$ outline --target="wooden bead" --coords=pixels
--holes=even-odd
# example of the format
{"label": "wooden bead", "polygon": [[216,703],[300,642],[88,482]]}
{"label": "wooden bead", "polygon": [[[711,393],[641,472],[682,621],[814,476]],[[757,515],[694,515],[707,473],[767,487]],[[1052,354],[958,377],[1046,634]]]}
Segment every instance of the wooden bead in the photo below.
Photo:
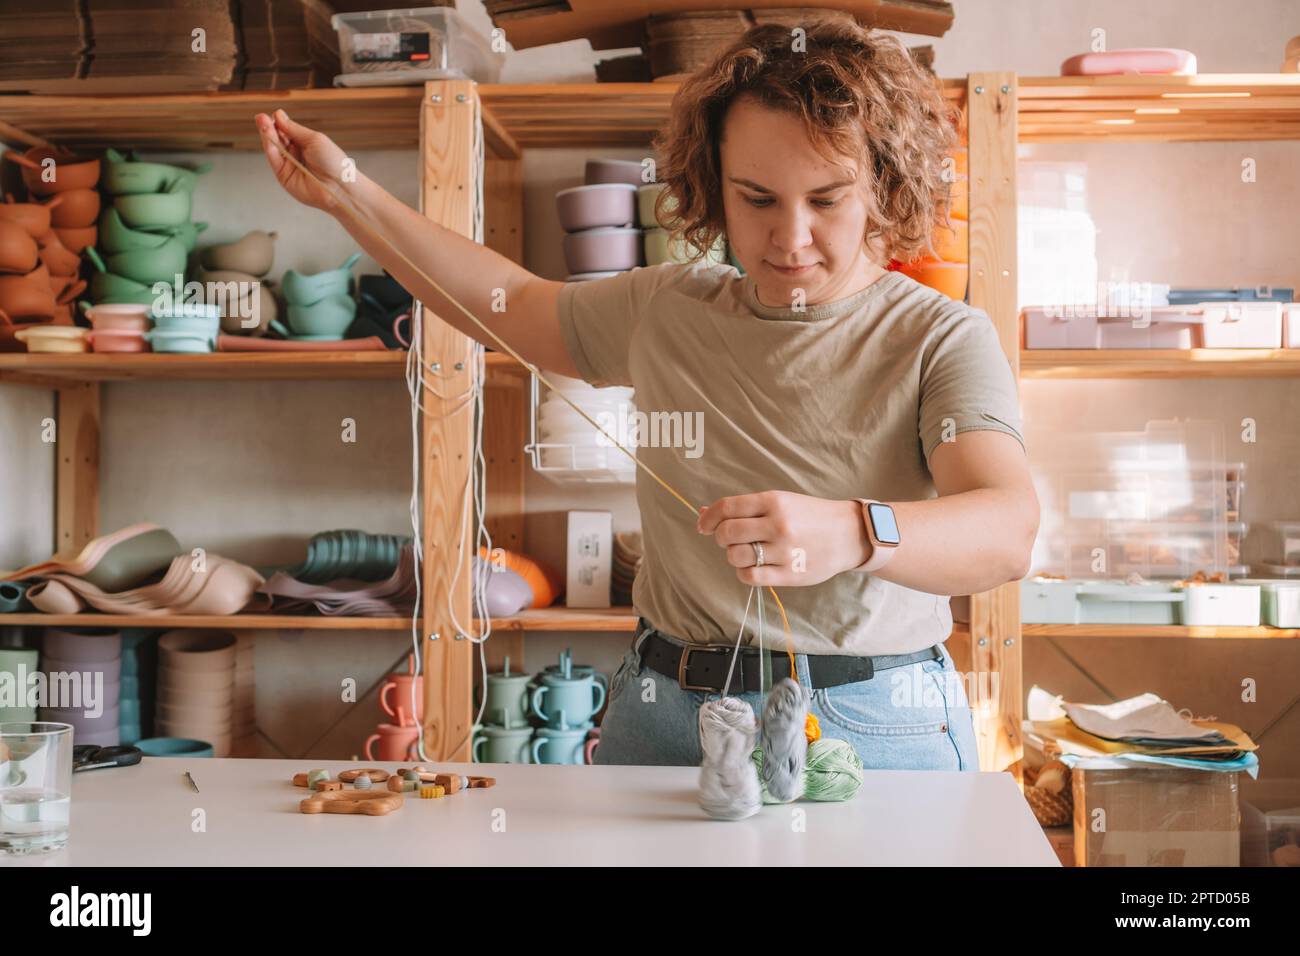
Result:
{"label": "wooden bead", "polygon": [[344,789],[342,782],[334,780],[321,780],[316,782],[315,791],[320,792],[336,791]]}

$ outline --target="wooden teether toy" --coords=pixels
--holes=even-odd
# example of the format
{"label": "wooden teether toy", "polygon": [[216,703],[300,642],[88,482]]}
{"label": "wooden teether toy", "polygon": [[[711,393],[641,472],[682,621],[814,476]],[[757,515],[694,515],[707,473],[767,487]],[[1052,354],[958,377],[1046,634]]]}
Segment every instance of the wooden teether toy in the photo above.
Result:
{"label": "wooden teether toy", "polygon": [[300,812],[309,814],[320,813],[362,814],[367,815],[383,815],[400,808],[404,801],[402,796],[382,790],[373,790],[340,789],[330,791],[318,792],[300,802]]}
{"label": "wooden teether toy", "polygon": [[364,776],[372,783],[384,783],[390,776],[388,771],[376,768],[364,768],[341,771],[336,778],[346,784],[354,783],[359,778]]}

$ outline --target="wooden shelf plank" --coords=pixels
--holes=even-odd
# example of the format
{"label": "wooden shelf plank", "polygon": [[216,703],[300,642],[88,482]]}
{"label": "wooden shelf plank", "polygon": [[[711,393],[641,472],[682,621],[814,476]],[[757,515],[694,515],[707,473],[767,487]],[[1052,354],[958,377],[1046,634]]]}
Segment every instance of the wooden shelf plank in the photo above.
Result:
{"label": "wooden shelf plank", "polygon": [[1179,350],[1149,349],[1124,350],[1098,349],[1038,350],[1022,349],[1020,355],[1020,376],[1026,379],[1184,378],[1300,377],[1300,349],[1201,349]]}
{"label": "wooden shelf plank", "polygon": [[[0,614],[0,626],[153,628],[160,629],[193,628],[293,630],[409,630],[412,621],[406,617],[332,617],[316,615],[243,614],[228,616],[200,615],[128,615],[95,613],[65,614],[32,613]],[[638,618],[630,607],[603,609],[569,609],[562,606],[535,610],[527,610],[517,615],[492,619],[493,631],[558,631],[617,632],[634,631]]]}
{"label": "wooden shelf plank", "polygon": [[[109,353],[64,354],[0,353],[0,381],[46,385],[74,382],[146,380],[293,380],[404,379],[407,355],[406,351],[347,352],[166,354],[160,353],[119,354]],[[505,353],[488,352],[485,365],[494,373],[528,373]]]}
{"label": "wooden shelf plank", "polygon": [[1022,634],[1052,637],[1112,637],[1135,638],[1159,637],[1165,638],[1228,639],[1291,639],[1300,638],[1300,629],[1288,628],[1233,626],[1208,627],[1202,626],[1168,625],[1084,624],[1021,624]]}
{"label": "wooden shelf plank", "polygon": [[133,615],[90,613],[68,614],[19,613],[0,615],[0,628],[5,626],[175,629],[179,628],[285,630],[410,630],[410,618],[362,617],[333,617],[318,615],[243,614],[227,616],[213,615]]}

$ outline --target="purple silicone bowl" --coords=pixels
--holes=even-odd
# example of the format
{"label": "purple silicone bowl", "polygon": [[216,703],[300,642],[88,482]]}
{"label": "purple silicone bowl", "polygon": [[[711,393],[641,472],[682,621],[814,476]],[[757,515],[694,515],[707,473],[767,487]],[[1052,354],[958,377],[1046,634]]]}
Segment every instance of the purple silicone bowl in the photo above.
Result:
{"label": "purple silicone bowl", "polygon": [[638,266],[641,261],[641,231],[635,228],[617,228],[605,227],[566,234],[563,241],[565,258],[570,274],[619,271],[627,270]]}
{"label": "purple silicone bowl", "polygon": [[645,182],[642,176],[643,167],[640,161],[605,159],[589,159],[585,166],[585,181],[588,185],[611,183],[622,183],[640,186]]}
{"label": "purple silicone bowl", "polygon": [[601,184],[580,186],[560,191],[556,195],[557,211],[561,225],[568,232],[572,232],[610,226],[629,226],[636,220],[636,187],[622,183]]}
{"label": "purple silicone bowl", "polygon": [[88,629],[79,633],[55,628],[47,628],[42,645],[44,656],[64,661],[82,663],[107,662],[119,659],[121,655],[121,636],[119,631],[108,629]]}

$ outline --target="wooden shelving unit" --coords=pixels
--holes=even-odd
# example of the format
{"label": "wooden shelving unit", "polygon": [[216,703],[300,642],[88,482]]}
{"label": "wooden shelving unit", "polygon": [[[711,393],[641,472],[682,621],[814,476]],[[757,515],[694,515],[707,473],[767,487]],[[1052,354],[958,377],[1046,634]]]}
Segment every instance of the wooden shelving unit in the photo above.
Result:
{"label": "wooden shelving unit", "polygon": [[1300,629],[1263,626],[1213,626],[1161,625],[1082,624],[1022,624],[1022,632],[1027,636],[1064,637],[1097,637],[1207,639],[1291,639],[1300,638]]}
{"label": "wooden shelving unit", "polygon": [[[259,147],[252,117],[278,108],[333,137],[346,150],[411,147],[421,152],[423,214],[467,235],[472,227],[468,197],[476,193],[472,157],[476,104],[486,147],[486,243],[516,261],[523,261],[523,151],[527,148],[644,146],[663,125],[677,87],[673,83],[490,85],[441,80],[419,87],[129,96],[0,96],[0,141],[17,148],[48,142],[90,149],[110,146],[189,151],[251,150]],[[1300,373],[1300,354],[1282,351],[1104,352],[1022,351],[1016,308],[1016,147],[1018,143],[1300,139],[1300,75],[1267,74],[1178,77],[1023,78],[1004,71],[941,81],[947,100],[962,111],[970,152],[970,302],[990,315],[1013,369],[1024,378],[1136,378],[1293,377]],[[57,550],[74,550],[97,533],[99,391],[102,382],[139,380],[402,379],[406,355],[379,353],[274,355],[226,353],[206,356],[64,356],[0,355],[0,381],[56,389],[60,432],[70,446],[60,451],[55,490]],[[1020,625],[1018,585],[971,597],[971,624],[955,628],[948,645],[962,670],[999,673],[1000,698],[994,715],[978,718],[984,769],[1013,768],[1020,755],[1021,636],[1164,636],[1184,638],[1285,638],[1298,633],[1267,628],[1147,628]],[[488,525],[503,547],[522,548],[526,375],[506,357],[489,354],[486,449],[489,460]],[[441,754],[440,747],[470,735],[472,643],[434,639],[454,632],[448,609],[427,601],[421,622],[426,662],[426,741],[432,753],[465,760],[465,751]],[[419,436],[425,464],[422,493],[428,542],[453,541],[457,517],[445,503],[466,482],[470,436],[467,416],[440,418],[438,402],[431,400]],[[528,630],[631,631],[636,621],[630,609],[589,612],[553,608],[495,620],[489,660],[522,652],[522,634]],[[401,630],[407,620],[236,615],[230,618],[148,618],[150,626]],[[454,549],[430,546],[423,565],[424,594],[451,594],[460,621],[471,617],[468,553],[453,594]],[[469,340],[439,321],[425,326],[424,355],[447,369],[469,357]],[[130,617],[5,615],[0,624],[135,624]],[[457,379],[444,385],[454,395],[464,383]]]}

